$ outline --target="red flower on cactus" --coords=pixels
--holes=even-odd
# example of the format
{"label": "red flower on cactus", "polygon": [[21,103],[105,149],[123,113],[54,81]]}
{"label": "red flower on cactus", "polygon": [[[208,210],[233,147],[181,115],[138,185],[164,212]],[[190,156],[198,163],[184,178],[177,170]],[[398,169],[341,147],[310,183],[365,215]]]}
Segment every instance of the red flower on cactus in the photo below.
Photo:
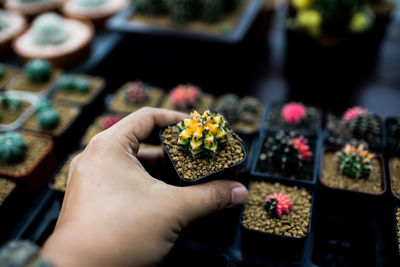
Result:
{"label": "red flower on cactus", "polygon": [[303,104],[294,102],[287,104],[283,107],[282,112],[282,114],[281,112],[283,118],[287,123],[294,124],[298,124],[306,115],[306,108]]}
{"label": "red flower on cactus", "polygon": [[304,161],[308,159],[312,154],[310,151],[307,140],[303,137],[302,136],[295,138],[291,139],[291,142],[293,146],[297,149],[302,158],[302,161]]}
{"label": "red flower on cactus", "polygon": [[134,82],[129,82],[129,83],[125,85],[124,91],[125,97],[128,103],[134,104],[143,103],[146,99],[148,95],[147,89],[145,88],[144,84],[140,81],[136,81]]}
{"label": "red flower on cactus", "polygon": [[118,122],[123,118],[121,115],[112,115],[110,116],[105,116],[102,120],[102,129],[105,130],[109,128]]}
{"label": "red flower on cactus", "polygon": [[173,89],[171,92],[170,96],[172,103],[175,107],[185,109],[194,107],[197,105],[201,95],[201,90],[197,87],[189,84],[187,85],[180,85]]}
{"label": "red flower on cactus", "polygon": [[292,207],[292,204],[289,196],[285,195],[282,193],[276,194],[278,193],[274,193],[274,194],[267,196],[266,201],[264,205],[265,210],[266,209],[270,216],[275,216],[279,218],[280,218],[284,215],[288,215]]}
{"label": "red flower on cactus", "polygon": [[357,106],[358,107],[349,108],[345,113],[343,117],[344,121],[348,122],[356,118],[361,115],[364,115],[368,113],[368,110]]}

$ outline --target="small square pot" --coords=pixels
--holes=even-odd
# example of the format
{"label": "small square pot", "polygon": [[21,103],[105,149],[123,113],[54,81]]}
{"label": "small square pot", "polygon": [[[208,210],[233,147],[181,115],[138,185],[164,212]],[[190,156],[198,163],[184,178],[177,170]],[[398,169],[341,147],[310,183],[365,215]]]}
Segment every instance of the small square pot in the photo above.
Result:
{"label": "small square pot", "polygon": [[33,194],[38,194],[46,184],[50,176],[53,172],[56,166],[55,158],[53,152],[53,141],[49,136],[22,131],[20,133],[27,141],[28,148],[25,160],[19,163],[10,165],[4,163],[0,163],[0,175],[13,180],[23,182]]}
{"label": "small square pot", "polygon": [[[242,245],[243,255],[247,257],[263,257],[271,259],[276,258],[289,259],[294,261],[298,260],[302,257],[305,244],[310,234],[311,230],[313,202],[314,197],[312,192],[303,187],[289,186],[279,183],[272,184],[258,179],[254,179],[249,184],[249,197],[242,212],[240,224],[242,235]],[[269,218],[269,216],[263,207],[264,200],[268,195],[280,192],[289,195],[292,201],[292,209],[288,215],[283,215],[282,219]],[[264,219],[269,223],[262,224],[257,222],[252,226],[245,226],[244,215],[245,217],[248,205],[259,205],[247,216]],[[285,220],[289,219],[289,216],[303,216],[308,220],[308,224],[299,224],[296,226],[286,224],[291,223]],[[285,224],[288,228],[283,232],[287,234],[290,233],[290,236],[276,233],[281,225],[285,228]],[[265,196],[261,195],[263,203],[259,203],[261,198],[256,194],[263,190],[265,191]],[[271,232],[266,230],[262,230],[263,226],[265,228],[271,227]],[[298,226],[305,228],[294,231]],[[260,215],[255,215],[258,210]],[[308,201],[308,196],[311,199]]]}
{"label": "small square pot", "polygon": [[[328,115],[326,129],[327,127],[327,135],[325,143],[329,146],[343,146],[347,143],[352,140],[361,141],[356,138],[343,127],[341,122],[341,118],[334,115],[331,113]],[[383,152],[383,143],[384,145],[383,137],[383,130],[382,121],[379,116],[374,116],[378,122],[380,126],[380,133],[376,135],[371,136],[368,140],[361,140],[366,142],[371,150],[378,152]]]}
{"label": "small square pot", "polygon": [[321,124],[322,112],[319,108],[312,106],[305,105],[306,109],[306,116],[299,124],[293,125],[288,123],[284,121],[281,114],[284,103],[273,103],[268,109],[264,119],[264,123],[263,127],[266,132],[270,133],[274,133],[282,130],[286,132],[294,132],[298,135],[302,135],[308,138],[317,138],[321,131]]}
{"label": "small square pot", "polygon": [[394,157],[387,161],[388,166],[388,173],[390,184],[391,192],[393,197],[395,198],[396,202],[400,202],[400,157]]}
{"label": "small square pot", "polygon": [[385,132],[386,142],[385,151],[390,154],[400,154],[400,138],[392,134],[389,130],[390,126],[394,124],[396,120],[400,119],[400,118],[390,117],[392,118],[387,118],[385,122]]}
{"label": "small square pot", "polygon": [[[166,155],[168,159],[167,161],[172,175],[178,178],[177,181],[171,181],[172,183],[180,185],[189,185],[207,182],[212,180],[221,179],[235,179],[239,174],[241,169],[245,164],[247,160],[247,154],[245,149],[243,145],[239,140],[234,132],[228,127],[228,137],[235,142],[226,144],[226,146],[231,145],[232,149],[240,147],[240,152],[237,153],[243,154],[243,157],[236,162],[232,163],[224,163],[227,165],[217,169],[211,170],[211,173],[199,175],[193,178],[187,178],[183,177],[183,169],[175,165],[178,157],[171,154],[168,147],[172,147],[175,143],[173,144],[166,144],[165,139],[164,141],[163,133],[167,130],[171,131],[171,135],[176,133],[176,140],[178,137],[177,130],[170,127],[177,127],[175,123],[167,126],[161,129],[159,135],[162,144]],[[204,166],[210,166],[209,159],[202,159],[194,158],[190,155],[185,153],[177,153],[190,160],[189,164],[204,164]],[[176,151],[181,151],[176,141],[176,147],[173,148],[178,150]],[[218,153],[216,157],[220,157]],[[221,151],[217,152],[221,154]],[[222,160],[222,157],[219,158]],[[242,156],[238,156],[239,158]]]}
{"label": "small square pot", "polygon": [[309,168],[307,172],[303,171],[298,172],[291,177],[278,170],[274,170],[274,168],[268,164],[271,168],[266,172],[261,169],[263,165],[259,158],[261,153],[264,146],[265,141],[269,136],[274,135],[271,133],[262,133],[257,143],[253,152],[253,156],[251,170],[251,175],[268,180],[289,183],[295,185],[300,185],[308,187],[314,187],[316,183],[319,172],[319,165],[321,146],[321,139],[317,140],[309,139],[308,142],[312,154],[311,158],[305,167]]}

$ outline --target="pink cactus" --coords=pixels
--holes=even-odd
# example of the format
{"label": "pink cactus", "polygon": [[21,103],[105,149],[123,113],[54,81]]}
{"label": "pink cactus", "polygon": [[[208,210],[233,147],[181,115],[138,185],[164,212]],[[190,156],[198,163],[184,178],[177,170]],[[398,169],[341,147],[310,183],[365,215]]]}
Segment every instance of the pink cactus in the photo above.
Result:
{"label": "pink cactus", "polygon": [[111,115],[109,116],[105,116],[102,120],[102,129],[105,130],[109,128],[118,122],[123,118],[121,115]]}
{"label": "pink cactus", "polygon": [[343,117],[343,120],[346,122],[350,121],[356,118],[361,115],[364,115],[368,113],[368,110],[357,106],[355,107],[349,108],[345,113]]}
{"label": "pink cactus", "polygon": [[196,107],[201,96],[201,91],[199,88],[189,84],[187,85],[180,85],[175,88],[171,91],[170,98],[172,103],[176,108],[185,109]]}
{"label": "pink cactus", "polygon": [[[292,207],[291,201],[289,196],[285,195],[282,193],[276,194],[278,193],[274,193],[274,194],[267,196],[267,202],[271,203],[272,205],[276,203],[276,212],[276,216],[281,219],[282,215],[288,215]],[[270,201],[271,200],[276,200],[275,203]]]}
{"label": "pink cactus", "polygon": [[308,143],[306,139],[305,138],[301,136],[302,137],[299,137],[291,139],[291,142],[293,146],[297,149],[302,158],[302,161],[304,161],[311,157],[312,153],[311,153],[308,145],[306,144]]}
{"label": "pink cactus", "polygon": [[141,81],[134,81],[136,82],[131,82],[127,83],[124,87],[124,93],[126,101],[131,104],[137,104],[142,103],[147,99],[148,95],[147,89]]}
{"label": "pink cactus", "polygon": [[287,123],[294,124],[298,124],[306,115],[306,108],[303,104],[294,102],[287,104],[283,107],[282,112],[282,114],[281,112],[283,118]]}

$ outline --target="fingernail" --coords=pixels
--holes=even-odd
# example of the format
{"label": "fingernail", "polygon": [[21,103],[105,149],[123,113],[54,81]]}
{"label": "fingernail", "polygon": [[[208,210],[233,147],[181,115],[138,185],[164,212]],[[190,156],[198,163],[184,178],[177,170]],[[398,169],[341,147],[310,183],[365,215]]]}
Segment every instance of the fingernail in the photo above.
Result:
{"label": "fingernail", "polygon": [[245,203],[247,199],[248,193],[247,189],[243,186],[240,186],[232,188],[232,192],[231,205],[237,205]]}

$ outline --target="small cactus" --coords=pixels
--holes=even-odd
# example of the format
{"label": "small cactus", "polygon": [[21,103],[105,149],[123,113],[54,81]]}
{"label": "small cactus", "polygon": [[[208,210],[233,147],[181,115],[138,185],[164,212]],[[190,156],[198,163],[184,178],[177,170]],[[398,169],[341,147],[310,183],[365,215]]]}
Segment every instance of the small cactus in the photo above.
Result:
{"label": "small cactus", "polygon": [[214,116],[209,111],[205,111],[201,116],[198,112],[194,111],[189,118],[184,119],[178,123],[178,134],[179,132],[178,144],[185,150],[190,152],[195,157],[199,157],[203,155],[212,156],[216,154],[219,150],[228,140],[225,118],[218,114]]}
{"label": "small cactus", "polygon": [[86,93],[90,91],[91,87],[90,83],[87,78],[76,77],[72,75],[65,75],[58,80],[58,85],[62,90],[67,91],[73,91],[82,93]]}
{"label": "small cactus", "polygon": [[187,110],[192,109],[199,105],[201,99],[202,93],[200,89],[197,87],[189,84],[187,85],[180,85],[173,89],[170,94],[170,99],[172,103],[175,108],[183,110]]}
{"label": "small cactus", "polygon": [[6,93],[5,92],[1,101],[1,105],[6,109],[10,111],[14,112],[20,109],[22,104],[22,101],[19,99],[11,97],[9,94]]}
{"label": "small cactus", "polygon": [[205,21],[211,23],[215,22],[221,19],[222,16],[224,12],[224,0],[199,0],[199,7],[200,17]]}
{"label": "small cactus", "polygon": [[343,120],[347,122],[357,118],[358,116],[367,114],[368,112],[368,110],[360,107],[354,107],[350,108],[345,112],[343,116]]}
{"label": "small cactus", "polygon": [[337,153],[339,163],[339,167],[340,173],[353,178],[357,179],[363,177],[369,177],[372,169],[372,159],[374,158],[374,154],[370,153],[368,150],[364,149],[364,145],[359,145],[358,147],[348,144],[347,143],[343,149]]}
{"label": "small cactus", "polygon": [[361,114],[348,121],[344,121],[345,126],[354,137],[364,139],[368,137],[370,135],[379,135],[380,133],[380,124],[378,120],[376,119],[375,115],[368,113],[364,114]]}
{"label": "small cactus", "polygon": [[237,122],[240,118],[239,103],[239,97],[233,94],[227,94],[223,96],[222,95],[220,105],[218,109],[218,112],[222,114],[229,122],[233,123]]}
{"label": "small cactus", "polygon": [[116,124],[118,122],[123,118],[121,115],[109,115],[111,116],[107,116],[103,117],[102,122],[102,130],[105,130]]}
{"label": "small cactus", "polygon": [[125,85],[123,89],[123,92],[126,102],[134,105],[144,103],[148,98],[148,90],[146,86],[140,81],[136,81],[134,82],[130,82]]}
{"label": "small cactus", "polygon": [[59,15],[55,13],[46,13],[39,16],[33,21],[32,26],[32,30],[33,40],[36,45],[43,46],[54,46],[59,45],[66,42],[69,37],[69,32],[64,25],[64,19]]}
{"label": "small cactus", "polygon": [[281,114],[284,121],[290,124],[298,124],[300,123],[302,119],[306,117],[306,112],[307,112],[306,108],[303,104],[294,102],[287,104],[283,107]]}
{"label": "small cactus", "polygon": [[25,154],[27,149],[27,145],[25,139],[19,134],[15,132],[6,132],[8,133],[1,134],[0,137],[0,161],[9,164],[17,163],[24,159],[23,158]]}
{"label": "small cactus", "polygon": [[278,193],[274,193],[274,194],[267,196],[266,201],[264,204],[264,208],[267,212],[270,217],[279,218],[280,218],[284,215],[288,215],[292,207],[292,204],[289,196],[285,195],[282,193],[276,194]]}
{"label": "small cactus", "polygon": [[60,115],[58,111],[52,107],[52,106],[49,102],[44,100],[39,105],[37,109],[37,121],[42,129],[48,130],[52,130],[58,126],[60,121]]}
{"label": "small cactus", "polygon": [[241,119],[244,123],[251,124],[256,120],[256,117],[260,103],[259,102],[256,98],[252,97],[245,97],[240,101],[240,105]]}
{"label": "small cactus", "polygon": [[283,131],[279,131],[274,137],[269,137],[264,145],[268,151],[265,159],[267,160],[277,168],[281,170],[285,171],[289,173],[294,173],[303,167],[304,163],[312,156],[312,154],[305,138],[301,136],[297,138],[293,133],[286,135]]}
{"label": "small cactus", "polygon": [[51,65],[48,61],[39,59],[35,59],[26,63],[24,70],[26,75],[31,82],[38,83],[45,82],[49,80],[51,75],[52,70],[52,66]]}
{"label": "small cactus", "polygon": [[398,139],[397,140],[399,143],[400,141],[400,119],[396,119],[393,123],[388,126],[388,134],[393,137]]}

